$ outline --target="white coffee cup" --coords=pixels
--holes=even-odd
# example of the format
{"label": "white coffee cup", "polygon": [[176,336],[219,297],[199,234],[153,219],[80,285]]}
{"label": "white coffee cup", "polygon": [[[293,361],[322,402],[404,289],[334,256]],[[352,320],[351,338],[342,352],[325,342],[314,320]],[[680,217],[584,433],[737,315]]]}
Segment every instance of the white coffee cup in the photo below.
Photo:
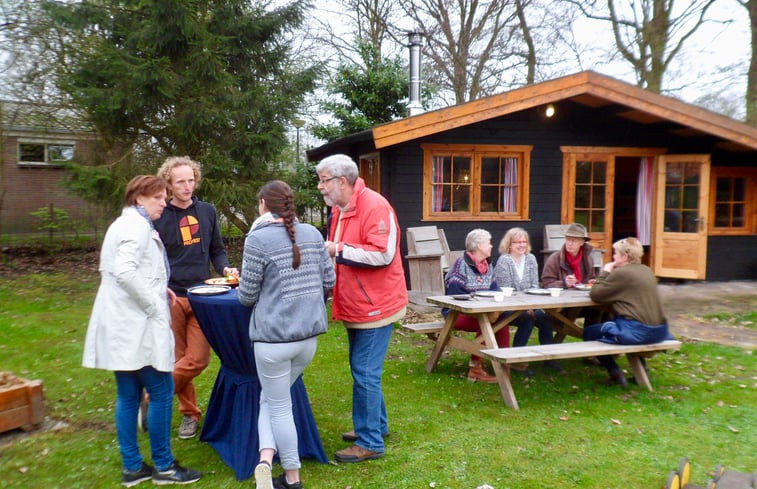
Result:
{"label": "white coffee cup", "polygon": [[513,287],[502,287],[501,290],[505,297],[509,297],[513,295],[514,289]]}
{"label": "white coffee cup", "polygon": [[504,301],[505,295],[503,292],[495,292],[493,295],[493,297],[496,302],[500,302]]}
{"label": "white coffee cup", "polygon": [[553,297],[559,297],[562,291],[562,288],[549,288],[550,295]]}

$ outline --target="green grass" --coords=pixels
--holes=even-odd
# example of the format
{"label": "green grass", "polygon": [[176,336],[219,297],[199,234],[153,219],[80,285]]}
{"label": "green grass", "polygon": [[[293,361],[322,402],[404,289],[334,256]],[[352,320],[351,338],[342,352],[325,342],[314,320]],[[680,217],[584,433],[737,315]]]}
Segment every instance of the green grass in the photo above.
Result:
{"label": "green grass", "polygon": [[[563,362],[568,375],[552,377],[537,365],[534,379],[515,378],[514,386],[521,408],[518,412],[505,407],[497,386],[466,382],[467,356],[459,352],[445,353],[433,374],[423,369],[432,345],[424,336],[395,332],[385,366],[384,386],[390,421],[386,458],[361,464],[322,464],[305,459],[301,473],[307,488],[475,488],[486,483],[494,488],[658,488],[684,455],[692,461],[692,481],[704,484],[717,463],[749,473],[755,470],[754,448],[757,444],[757,361],[751,351],[701,343],[686,343],[679,352],[659,355],[648,361],[655,392],[604,387],[604,370],[574,361]],[[68,424],[60,430],[32,433],[0,446],[0,472],[5,488],[120,488],[120,460],[113,422],[115,387],[111,372],[80,368],[82,345],[97,284],[95,277],[81,278],[62,274],[23,275],[0,282],[0,368],[25,378],[44,380],[47,416]],[[344,328],[335,323],[320,340],[317,356],[304,375],[318,427],[328,455],[346,446],[339,433],[351,429],[351,385]],[[237,481],[212,448],[200,441],[172,439],[174,453],[182,463],[206,472],[196,488],[253,488],[252,481]],[[208,370],[196,380],[200,403],[206,405],[219,365],[215,356]],[[149,455],[147,436],[140,435],[144,455]],[[176,408],[174,426],[180,421]]]}
{"label": "green grass", "polygon": [[757,311],[751,311],[743,314],[723,313],[723,312],[705,315],[704,318],[719,322],[729,326],[739,326],[752,329],[757,329]]}

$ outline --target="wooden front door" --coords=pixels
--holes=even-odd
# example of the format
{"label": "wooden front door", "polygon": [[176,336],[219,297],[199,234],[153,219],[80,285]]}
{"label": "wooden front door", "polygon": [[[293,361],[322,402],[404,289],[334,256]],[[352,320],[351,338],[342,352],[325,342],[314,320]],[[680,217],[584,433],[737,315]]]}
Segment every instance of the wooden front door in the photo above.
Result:
{"label": "wooden front door", "polygon": [[656,276],[674,278],[705,280],[706,270],[709,180],[710,162],[710,155],[661,155],[658,160],[656,180],[655,219],[653,238],[654,242],[653,270]]}
{"label": "wooden front door", "polygon": [[[608,152],[566,152],[563,170],[563,200],[561,222],[565,224],[576,222],[584,224],[591,238],[591,245],[597,250],[609,250],[612,244],[613,212],[614,199],[613,186],[615,167],[615,155]],[[608,256],[605,252],[605,262]]]}

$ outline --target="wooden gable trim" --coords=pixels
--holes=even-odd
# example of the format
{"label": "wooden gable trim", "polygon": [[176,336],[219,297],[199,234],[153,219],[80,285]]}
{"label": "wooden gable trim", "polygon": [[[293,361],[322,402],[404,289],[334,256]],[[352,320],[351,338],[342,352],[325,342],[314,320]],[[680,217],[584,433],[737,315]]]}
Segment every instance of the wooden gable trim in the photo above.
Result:
{"label": "wooden gable trim", "polygon": [[654,93],[618,80],[590,71],[579,73],[525,87],[451,107],[410,117],[374,127],[372,131],[375,147],[378,149],[508,114],[573,97],[581,97],[587,94],[622,105],[735,142],[752,149],[757,149],[757,129],[748,125],[669,97]]}

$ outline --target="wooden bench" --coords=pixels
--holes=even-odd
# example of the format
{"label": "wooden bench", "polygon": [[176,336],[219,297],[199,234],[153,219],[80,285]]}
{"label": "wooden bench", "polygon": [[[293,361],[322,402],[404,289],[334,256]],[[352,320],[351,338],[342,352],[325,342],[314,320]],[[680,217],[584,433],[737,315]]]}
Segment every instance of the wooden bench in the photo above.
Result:
{"label": "wooden bench", "polygon": [[[609,344],[597,341],[584,341],[543,345],[531,345],[520,347],[485,349],[480,352],[487,358],[504,366],[522,363],[551,360],[625,354],[632,368],[637,385],[653,390],[641,358],[651,356],[660,351],[681,349],[681,342],[676,340],[668,340],[660,343],[640,345],[619,345]],[[504,375],[502,380],[498,378],[503,397],[506,404],[514,409],[518,409],[518,404],[513,391],[509,375]]]}
{"label": "wooden bench", "polygon": [[407,330],[411,332],[425,334],[434,341],[436,341],[438,334],[441,330],[444,324],[444,321],[439,321],[437,322],[411,323],[401,323],[402,328]]}

